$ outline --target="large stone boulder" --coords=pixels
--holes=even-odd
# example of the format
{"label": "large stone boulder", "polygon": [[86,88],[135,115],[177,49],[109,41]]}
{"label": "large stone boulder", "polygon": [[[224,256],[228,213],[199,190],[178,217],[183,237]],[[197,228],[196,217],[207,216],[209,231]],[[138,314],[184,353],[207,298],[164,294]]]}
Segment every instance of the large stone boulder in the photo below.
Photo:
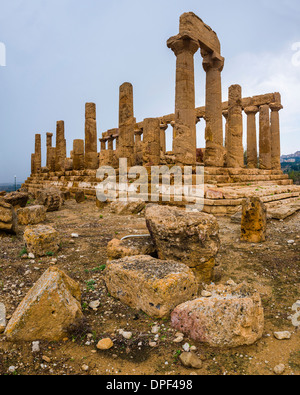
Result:
{"label": "large stone boulder", "polygon": [[115,239],[111,240],[108,244],[107,249],[108,260],[114,260],[122,258],[126,256],[149,255],[153,256],[156,252],[154,244],[151,237],[137,237],[127,238],[123,240]]}
{"label": "large stone boulder", "polygon": [[137,214],[141,212],[145,207],[146,206],[145,202],[141,199],[136,199],[138,200],[130,200],[126,202],[121,201],[119,200],[115,201],[110,204],[110,212],[111,212],[118,215],[126,215]]}
{"label": "large stone boulder", "polygon": [[152,237],[157,250],[159,259],[171,259],[182,262],[192,268],[199,282],[210,282],[213,277],[213,272],[215,264],[215,257],[220,247],[219,232],[219,227],[216,218],[212,215],[200,212],[190,212],[176,207],[162,206],[151,204],[147,206],[145,211],[146,223]]}
{"label": "large stone boulder", "polygon": [[17,192],[12,192],[8,194],[6,194],[3,198],[6,203],[10,204],[15,207],[25,207],[27,204],[29,197],[29,196],[28,192],[19,192],[15,191]]}
{"label": "large stone boulder", "polygon": [[58,211],[64,203],[61,192],[57,189],[53,188],[44,188],[46,189],[39,190],[36,192],[36,196],[37,204],[40,205],[44,205],[46,208],[47,212],[51,212]]}
{"label": "large stone boulder", "polygon": [[41,205],[36,205],[34,206],[30,206],[23,208],[18,209],[17,211],[18,221],[20,225],[33,225],[38,224],[46,220],[46,207]]}
{"label": "large stone boulder", "polygon": [[16,234],[18,230],[18,225],[17,216],[16,212],[14,208],[11,204],[7,203],[2,199],[0,199],[0,231],[2,231],[13,234]]}
{"label": "large stone boulder", "polygon": [[241,229],[241,240],[244,241],[254,243],[260,243],[266,241],[267,219],[267,211],[265,206],[263,202],[257,197],[251,197],[244,200],[242,208]]}
{"label": "large stone boulder", "polygon": [[158,318],[168,317],[175,306],[194,297],[196,295],[198,287],[193,273],[186,265],[173,261],[163,261],[147,256],[133,256],[110,262],[105,271],[105,283],[110,294],[125,304],[135,309],[143,311],[150,316]]}
{"label": "large stone boulder", "polygon": [[40,257],[48,254],[52,254],[56,253],[59,249],[60,240],[58,232],[54,228],[50,226],[42,225],[36,225],[34,226],[27,226],[24,233],[24,239],[28,252]]}
{"label": "large stone boulder", "polygon": [[262,337],[264,326],[264,315],[260,295],[251,291],[246,284],[241,284],[232,286],[218,286],[212,285],[207,287],[206,292],[211,297],[203,297],[190,301],[184,303],[176,307],[171,316],[172,327],[186,334],[195,340],[206,343],[213,347],[234,347],[252,344]]}
{"label": "large stone boulder", "polygon": [[24,298],[9,321],[4,334],[11,341],[35,341],[39,340],[58,341],[66,337],[68,328],[83,316],[81,309],[81,294],[79,285],[62,271],[54,267],[50,267],[42,276]]}

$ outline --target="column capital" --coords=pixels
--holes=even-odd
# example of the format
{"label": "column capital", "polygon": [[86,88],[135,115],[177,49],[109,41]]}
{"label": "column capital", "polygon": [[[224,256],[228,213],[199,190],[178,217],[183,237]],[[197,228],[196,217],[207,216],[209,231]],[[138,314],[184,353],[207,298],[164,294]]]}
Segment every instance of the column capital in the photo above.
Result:
{"label": "column capital", "polygon": [[228,110],[224,110],[222,113],[222,114],[227,121],[229,112]]}
{"label": "column capital", "polygon": [[281,103],[271,103],[269,106],[272,112],[274,111],[277,112],[281,110],[282,108],[283,110],[283,105],[282,107]]}
{"label": "column capital", "polygon": [[259,112],[259,107],[257,106],[249,106],[244,108],[244,112],[248,115],[251,114],[255,114]]}
{"label": "column capital", "polygon": [[166,123],[160,123],[160,129],[165,131],[168,127],[169,125]]}
{"label": "column capital", "polygon": [[46,135],[48,137],[53,137],[53,133],[47,132]]}
{"label": "column capital", "polygon": [[167,46],[173,51],[176,56],[184,52],[188,52],[194,55],[200,47],[199,41],[188,33],[181,33],[177,35],[170,38],[167,42]]}
{"label": "column capital", "polygon": [[213,68],[214,68],[222,72],[222,71],[224,67],[225,58],[223,57],[219,54],[215,52],[209,52],[203,49],[201,49],[201,55],[203,58],[203,67],[205,71],[206,72]]}

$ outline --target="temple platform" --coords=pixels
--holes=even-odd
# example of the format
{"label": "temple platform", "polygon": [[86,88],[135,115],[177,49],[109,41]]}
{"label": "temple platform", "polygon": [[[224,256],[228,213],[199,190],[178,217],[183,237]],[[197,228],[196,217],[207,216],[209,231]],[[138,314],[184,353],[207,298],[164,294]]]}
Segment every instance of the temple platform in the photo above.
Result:
{"label": "temple platform", "polygon": [[[204,212],[210,213],[216,215],[233,215],[241,209],[243,199],[253,195],[259,196],[264,203],[269,207],[273,207],[277,204],[290,203],[300,199],[300,185],[294,185],[292,180],[280,170],[240,169],[230,168],[204,167]],[[83,170],[81,171],[74,171],[43,173],[34,174],[29,177],[23,185],[30,192],[35,195],[38,190],[51,187],[57,188],[64,192],[69,192],[71,197],[78,191],[83,191],[88,199],[96,199],[96,186],[99,184],[100,180],[96,178],[96,170]],[[160,203],[165,204],[186,205],[187,201],[176,202],[171,198],[171,202],[163,202],[160,196]],[[148,182],[151,182],[150,172],[149,168],[149,177]],[[118,170],[116,170],[117,180],[118,183]]]}

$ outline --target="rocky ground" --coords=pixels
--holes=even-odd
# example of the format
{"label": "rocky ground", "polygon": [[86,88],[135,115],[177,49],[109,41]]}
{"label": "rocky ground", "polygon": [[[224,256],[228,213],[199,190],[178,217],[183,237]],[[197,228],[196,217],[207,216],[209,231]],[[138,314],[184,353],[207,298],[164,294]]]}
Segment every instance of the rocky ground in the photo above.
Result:
{"label": "rocky ground", "polygon": [[[82,292],[82,303],[85,319],[80,326],[70,329],[69,335],[61,342],[41,342],[34,353],[32,343],[13,344],[6,341],[3,335],[0,336],[0,374],[41,375],[79,374],[106,375],[146,374],[183,375],[190,374],[265,375],[274,374],[274,368],[281,363],[285,366],[284,374],[300,375],[300,331],[291,323],[292,307],[299,298],[300,250],[300,212],[284,221],[268,221],[268,240],[262,244],[241,243],[239,239],[240,226],[226,218],[218,218],[220,228],[221,248],[217,257],[216,282],[226,283],[230,278],[237,283],[246,281],[261,294],[265,313],[265,328],[263,338],[254,345],[232,349],[214,349],[186,338],[180,343],[173,342],[178,336],[168,320],[155,320],[140,311],[135,311],[110,296],[106,289],[103,278],[107,257],[106,247],[109,240],[132,234],[148,234],[143,215],[121,216],[109,212],[108,208],[97,209],[94,202],[86,201],[80,204],[70,199],[58,212],[48,213],[45,223],[57,229],[61,236],[61,250],[53,256],[50,250],[48,256],[40,259],[21,258],[24,248],[23,235],[14,236],[0,235],[0,302],[5,303],[8,319],[28,291],[50,265],[56,265],[80,284]],[[203,362],[201,369],[188,369],[181,364],[179,357],[189,343]],[[109,337],[114,341],[114,347],[106,351],[101,351],[96,348],[98,341]],[[278,341],[273,334],[279,331],[290,331],[291,339]],[[132,333],[132,337],[123,334],[120,329]],[[97,307],[93,309],[89,305],[94,301]],[[80,237],[71,237],[75,232]]]}

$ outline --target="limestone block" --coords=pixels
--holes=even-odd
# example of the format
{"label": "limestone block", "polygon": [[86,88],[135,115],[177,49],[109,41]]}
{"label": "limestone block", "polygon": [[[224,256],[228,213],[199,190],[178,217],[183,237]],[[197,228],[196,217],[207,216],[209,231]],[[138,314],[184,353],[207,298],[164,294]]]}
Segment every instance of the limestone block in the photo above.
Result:
{"label": "limestone block", "polygon": [[81,294],[79,285],[62,271],[54,267],[50,267],[42,276],[24,298],[14,313],[7,326],[5,332],[6,337],[10,341],[35,341],[39,340],[56,341],[61,340],[67,336],[67,330],[70,325],[75,323],[79,319],[83,317],[81,309]]}
{"label": "limestone block", "polygon": [[213,347],[235,347],[252,344],[262,337],[264,326],[264,315],[260,295],[252,292],[246,284],[227,286],[221,285],[217,286],[213,285],[207,287],[207,291],[211,293],[212,297],[203,297],[183,303],[175,308],[171,315],[171,320],[173,327],[179,331],[184,333],[196,341],[204,342]]}
{"label": "limestone block", "polygon": [[259,243],[265,241],[266,237],[267,219],[267,211],[265,206],[263,202],[257,197],[252,197],[244,200],[242,207],[241,232],[241,240],[253,243]]}
{"label": "limestone block", "polygon": [[175,306],[194,297],[197,291],[197,284],[194,276],[191,270],[185,265],[171,260],[167,261],[160,260],[147,256],[124,257],[126,258],[110,262],[105,271],[105,280],[107,288],[111,295],[133,308],[140,309],[150,316],[159,318],[168,317]]}
{"label": "limestone block", "polygon": [[6,203],[10,204],[15,207],[25,207],[27,203],[29,198],[29,194],[26,192],[12,192],[4,196],[4,198],[3,198]]}
{"label": "limestone block", "polygon": [[220,246],[219,233],[219,227],[216,218],[212,215],[201,212],[187,212],[186,210],[173,207],[149,204],[146,208],[145,214],[147,226],[152,237],[157,250],[159,259],[170,259],[179,261],[187,265],[192,268],[199,282],[210,282],[213,276],[213,270],[215,263],[215,258]]}
{"label": "limestone block", "polygon": [[152,240],[150,236],[148,237],[135,237],[124,239],[125,240],[114,239],[109,242],[107,247],[107,251],[108,259],[113,260],[119,259],[128,256],[147,255],[151,255],[155,254],[156,250]]}
{"label": "limestone block", "polygon": [[48,253],[56,253],[59,249],[60,240],[58,232],[50,226],[42,225],[37,225],[33,226],[27,226],[24,233],[24,240],[26,244],[28,252],[33,254],[37,256],[44,256]]}
{"label": "limestone block", "polygon": [[145,201],[140,199],[136,199],[138,200],[126,201],[128,202],[118,201],[120,200],[111,203],[110,207],[110,211],[115,214],[120,215],[124,215],[137,214],[141,212],[145,207]]}
{"label": "limestone block", "polygon": [[38,205],[44,205],[46,208],[47,212],[51,212],[58,211],[61,207],[63,203],[63,201],[61,193],[58,189],[50,188],[44,188],[46,189],[38,190],[36,193],[36,197]]}
{"label": "limestone block", "polygon": [[11,204],[7,203],[1,198],[0,201],[0,230],[5,232],[14,234],[17,233],[18,229],[17,216],[16,212],[14,208]]}
{"label": "limestone block", "polygon": [[20,225],[33,225],[38,224],[46,220],[46,210],[45,206],[40,205],[36,205],[34,206],[30,206],[25,208],[21,208],[17,210],[18,221]]}
{"label": "limestone block", "polygon": [[79,191],[75,193],[75,199],[77,203],[81,203],[85,201],[85,195],[84,191]]}

